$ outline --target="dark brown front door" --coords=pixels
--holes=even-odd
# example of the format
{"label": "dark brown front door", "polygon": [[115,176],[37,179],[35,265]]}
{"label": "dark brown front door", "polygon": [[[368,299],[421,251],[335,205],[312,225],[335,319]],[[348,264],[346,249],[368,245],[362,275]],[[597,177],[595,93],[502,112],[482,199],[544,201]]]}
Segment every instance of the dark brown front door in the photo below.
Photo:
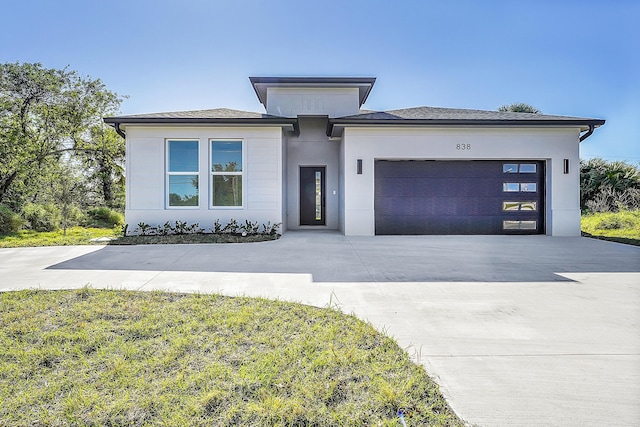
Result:
{"label": "dark brown front door", "polygon": [[319,167],[300,167],[300,225],[325,225],[325,166]]}

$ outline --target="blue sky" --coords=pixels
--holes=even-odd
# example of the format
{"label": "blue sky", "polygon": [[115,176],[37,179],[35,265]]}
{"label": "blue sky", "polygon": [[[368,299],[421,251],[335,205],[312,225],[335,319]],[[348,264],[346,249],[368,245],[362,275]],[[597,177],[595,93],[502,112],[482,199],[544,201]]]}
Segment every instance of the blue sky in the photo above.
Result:
{"label": "blue sky", "polygon": [[0,62],[39,62],[50,68],[69,67],[91,77],[103,79],[109,89],[130,97],[120,107],[123,114],[225,107],[254,111],[263,111],[249,83],[248,76],[372,76],[378,80],[364,108],[384,110],[420,106],[434,106],[494,110],[504,104],[523,102],[534,105],[544,113],[607,119],[607,123],[581,145],[582,158],[598,157],[640,163],[640,2],[636,0],[440,1],[303,1],[272,1],[60,0],[22,0],[3,3],[3,24],[0,28]]}

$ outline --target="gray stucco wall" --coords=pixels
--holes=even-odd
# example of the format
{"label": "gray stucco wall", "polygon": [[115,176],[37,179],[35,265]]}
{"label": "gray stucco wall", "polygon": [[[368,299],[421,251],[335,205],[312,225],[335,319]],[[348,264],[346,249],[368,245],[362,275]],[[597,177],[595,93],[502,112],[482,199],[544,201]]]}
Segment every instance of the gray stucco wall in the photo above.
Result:
{"label": "gray stucco wall", "polygon": [[[326,135],[327,117],[299,117],[300,131],[300,136],[289,135],[285,141],[286,149],[286,162],[287,176],[286,181],[287,229],[307,229],[309,228],[338,230],[340,206],[339,199],[340,190],[339,177],[340,140],[330,140]],[[326,166],[326,226],[300,226],[299,209],[299,166]]]}

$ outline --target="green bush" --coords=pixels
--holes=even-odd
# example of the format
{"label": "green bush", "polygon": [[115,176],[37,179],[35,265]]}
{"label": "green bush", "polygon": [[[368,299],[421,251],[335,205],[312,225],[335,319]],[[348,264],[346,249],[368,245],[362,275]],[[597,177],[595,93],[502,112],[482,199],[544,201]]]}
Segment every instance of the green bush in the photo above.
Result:
{"label": "green bush", "polygon": [[17,214],[12,211],[7,207],[1,204],[0,205],[0,234],[6,234],[17,233],[21,228],[23,224],[22,218]]}
{"label": "green bush", "polygon": [[22,213],[23,218],[27,221],[27,228],[40,232],[54,231],[58,229],[60,222],[61,214],[59,208],[53,204],[42,204],[28,203],[23,206]]}
{"label": "green bush", "polygon": [[111,209],[107,207],[102,207],[93,209],[88,212],[88,225],[94,227],[111,228],[115,226],[122,225],[124,224],[124,217],[121,213]]}

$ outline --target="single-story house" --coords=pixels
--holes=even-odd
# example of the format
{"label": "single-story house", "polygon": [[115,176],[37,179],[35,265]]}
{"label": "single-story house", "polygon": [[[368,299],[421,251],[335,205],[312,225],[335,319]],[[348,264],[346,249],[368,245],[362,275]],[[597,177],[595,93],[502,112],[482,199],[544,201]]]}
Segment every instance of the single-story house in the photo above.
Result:
{"label": "single-story house", "polygon": [[222,109],[131,115],[104,118],[126,141],[126,220],[132,227],[141,222],[152,225],[179,220],[211,229],[215,219],[280,223],[281,231],[305,229],[339,230],[347,236],[364,236],[388,234],[543,234],[555,236],[580,236],[579,179],[579,145],[605,120],[539,114],[425,107],[383,111],[360,110],[374,86],[375,78],[250,77],[250,81],[266,113]]}

